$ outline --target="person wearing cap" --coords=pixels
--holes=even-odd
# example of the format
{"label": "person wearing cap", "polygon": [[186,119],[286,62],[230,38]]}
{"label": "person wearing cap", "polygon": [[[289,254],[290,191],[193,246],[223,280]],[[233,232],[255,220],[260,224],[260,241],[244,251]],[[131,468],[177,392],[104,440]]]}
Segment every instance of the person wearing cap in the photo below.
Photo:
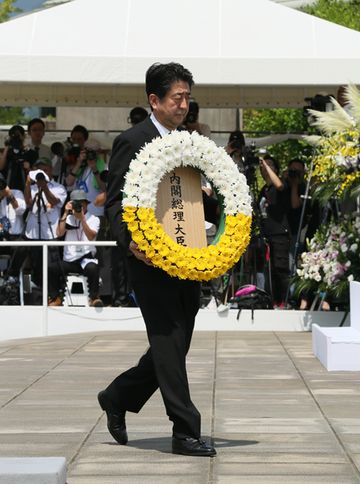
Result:
{"label": "person wearing cap", "polygon": [[[57,306],[61,305],[62,301],[60,294],[63,285],[61,279],[70,273],[78,273],[83,274],[87,277],[88,281],[90,301],[89,302],[90,306],[98,307],[102,307],[103,303],[99,297],[99,272],[98,261],[94,256],[96,252],[96,247],[84,245],[82,246],[64,246],[63,261],[56,261],[49,264],[48,275],[49,306]],[[100,226],[100,222],[99,218],[89,213],[87,209],[89,202],[87,198],[87,194],[82,190],[73,190],[70,196],[70,201],[65,205],[65,209],[62,217],[60,219],[56,231],[57,236],[61,237],[65,236],[65,241],[90,241],[95,240]]]}
{"label": "person wearing cap", "polygon": [[[52,178],[52,161],[46,158],[41,158],[34,164],[33,168],[27,176],[24,193],[25,202],[29,211],[26,222],[24,240],[50,240],[56,238],[56,229],[61,213],[61,209],[66,199],[67,194],[64,186],[56,182]],[[33,272],[33,282],[40,287],[42,286],[42,251],[41,247],[27,247],[26,246],[17,248],[16,253],[14,270],[18,276],[22,265],[28,254],[30,255]],[[57,252],[49,248],[49,254]]]}

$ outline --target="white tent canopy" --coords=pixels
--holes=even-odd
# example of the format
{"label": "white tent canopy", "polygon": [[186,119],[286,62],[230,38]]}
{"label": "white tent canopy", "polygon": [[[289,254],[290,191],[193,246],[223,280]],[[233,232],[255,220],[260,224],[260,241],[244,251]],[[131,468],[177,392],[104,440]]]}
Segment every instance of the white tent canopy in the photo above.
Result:
{"label": "white tent canopy", "polygon": [[4,105],[30,105],[129,106],[145,103],[143,83],[145,71],[153,62],[179,61],[193,72],[196,83],[194,94],[202,107],[267,106],[303,106],[305,97],[322,91],[335,92],[338,86],[350,82],[360,85],[360,33],[316,18],[267,0],[184,0],[180,3],[169,0],[77,0],[63,5],[20,17],[0,25],[0,103]]}

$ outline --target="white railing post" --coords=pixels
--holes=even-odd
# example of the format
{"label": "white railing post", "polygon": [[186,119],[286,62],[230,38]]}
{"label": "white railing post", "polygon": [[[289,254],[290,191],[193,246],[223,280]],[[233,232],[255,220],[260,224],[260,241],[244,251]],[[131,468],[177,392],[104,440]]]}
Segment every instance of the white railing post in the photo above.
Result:
{"label": "white railing post", "polygon": [[48,245],[44,244],[42,248],[42,256],[43,264],[42,273],[43,271],[42,278],[42,295],[43,317],[43,336],[48,336]]}

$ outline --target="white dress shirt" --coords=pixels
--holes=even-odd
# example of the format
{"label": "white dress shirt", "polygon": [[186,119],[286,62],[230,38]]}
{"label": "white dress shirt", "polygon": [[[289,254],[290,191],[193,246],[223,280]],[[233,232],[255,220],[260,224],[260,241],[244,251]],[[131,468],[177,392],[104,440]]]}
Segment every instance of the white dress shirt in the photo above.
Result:
{"label": "white dress shirt", "polygon": [[[74,217],[71,213],[66,219],[67,228],[65,237],[65,241],[87,241],[89,240],[84,231],[81,222]],[[95,246],[85,246],[64,246],[63,260],[69,262],[78,260],[86,254],[91,253],[95,256],[96,250]],[[98,233],[100,226],[100,219],[96,216],[88,212],[85,215],[86,222],[90,229]],[[83,269],[90,262],[98,263],[98,259],[83,258],[80,264]]]}
{"label": "white dress shirt", "polygon": [[162,137],[170,133],[170,130],[164,127],[157,119],[154,114],[155,113],[151,113],[150,118],[153,123],[159,132],[161,136]]}
{"label": "white dress shirt", "polygon": [[[30,207],[27,221],[25,234],[27,238],[35,240],[39,239],[50,240],[56,237],[56,229],[60,216],[62,207],[67,197],[67,193],[64,186],[52,180],[48,184],[49,189],[52,193],[60,201],[52,208],[43,191],[40,195],[37,184],[31,185],[31,195],[33,202],[32,207]],[[40,213],[40,231],[39,228],[39,220],[38,213]]]}
{"label": "white dress shirt", "polygon": [[9,203],[5,197],[0,202],[0,217],[6,216],[9,220],[11,224],[11,229],[10,227],[9,233],[13,235],[19,235],[22,233],[24,224],[23,219],[23,215],[26,209],[26,205],[23,194],[20,190],[12,189],[11,192],[17,201],[18,206],[15,210],[11,203]]}

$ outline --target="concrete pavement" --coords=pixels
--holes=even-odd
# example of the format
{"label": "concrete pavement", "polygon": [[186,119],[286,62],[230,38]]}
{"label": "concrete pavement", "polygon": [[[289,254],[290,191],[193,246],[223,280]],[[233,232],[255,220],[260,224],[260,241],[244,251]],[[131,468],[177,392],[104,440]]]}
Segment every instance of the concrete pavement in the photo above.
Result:
{"label": "concrete pavement", "polygon": [[96,393],[121,371],[135,363],[146,347],[146,333],[121,331],[49,337],[0,343],[0,456],[65,456],[68,463],[68,484],[182,484],[303,483],[360,483],[360,372],[327,372],[313,356],[311,349],[311,333],[196,332],[187,362],[193,400],[201,412],[203,436],[214,440],[218,453],[216,458],[190,458],[171,454],[171,424],[167,418],[158,391],[138,415],[127,414],[129,443],[126,447],[117,445],[107,432],[105,416],[96,402]]}

